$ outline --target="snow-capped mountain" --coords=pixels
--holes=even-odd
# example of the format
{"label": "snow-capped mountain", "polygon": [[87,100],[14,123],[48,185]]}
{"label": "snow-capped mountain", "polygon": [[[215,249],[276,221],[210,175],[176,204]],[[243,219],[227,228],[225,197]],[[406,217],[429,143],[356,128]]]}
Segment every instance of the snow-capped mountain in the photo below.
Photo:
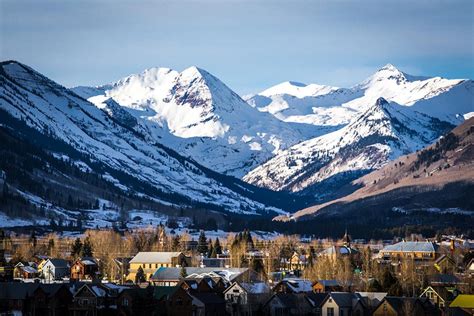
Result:
{"label": "snow-capped mountain", "polygon": [[[97,100],[95,105],[82,98],[75,93],[52,81],[29,67],[14,61],[8,61],[0,63],[0,109],[4,115],[20,120],[52,140],[59,140],[83,154],[88,155],[93,163],[100,163],[104,170],[102,176],[127,194],[148,195],[151,199],[164,198],[169,199],[168,203],[196,203],[232,212],[251,214],[280,211],[275,208],[269,207],[248,197],[252,194],[254,187],[247,187],[241,181],[220,175],[200,165],[193,160],[181,156],[174,150],[162,145],[159,140],[151,137],[147,125],[142,123],[130,112],[108,97]],[[197,78],[198,69],[189,69],[186,73],[175,76],[182,79],[179,84],[174,84],[173,102],[189,108],[198,107],[205,101],[191,91],[186,92],[181,88],[183,84],[193,85],[193,76]],[[221,132],[218,127],[220,123],[215,115],[210,114],[205,117],[194,117],[183,124],[189,125],[193,122],[217,135]],[[136,111],[157,114],[161,109],[158,105],[148,107],[130,102],[130,106]],[[175,125],[171,124],[174,131],[180,131],[184,125],[179,125],[177,117]],[[164,84],[167,79],[175,83],[175,78],[165,77],[162,82],[152,80],[157,84]],[[62,156],[66,154],[59,149],[51,154]],[[158,78],[165,70],[159,70],[154,73]],[[84,170],[92,170],[83,162],[77,162],[84,166]],[[124,177],[119,178],[113,177],[112,171]],[[147,92],[153,93],[152,87],[148,87]],[[127,78],[130,83],[136,79]],[[233,100],[241,100],[235,95]],[[172,71],[166,72],[174,76]]]}
{"label": "snow-capped mountain", "polygon": [[72,90],[100,107],[104,100],[111,98],[137,119],[142,129],[146,131],[149,137],[175,149],[184,155],[191,157],[200,163],[219,172],[240,177],[280,151],[303,140],[324,134],[335,129],[302,124],[287,123],[277,119],[270,114],[262,112],[250,106],[220,80],[204,70],[192,66],[180,72],[165,68],[151,68],[139,74],[129,76],[117,82],[96,88],[78,87]]}
{"label": "snow-capped mountain", "polygon": [[462,122],[464,115],[469,116],[474,114],[474,84],[472,80],[419,77],[406,74],[389,63],[361,83],[349,88],[338,88],[313,84],[307,85],[298,83],[288,82],[272,87],[258,94],[245,97],[248,103],[264,112],[268,112],[280,119],[289,122],[303,122],[318,125],[337,125],[346,124],[358,114],[366,110],[368,105],[373,104],[380,96],[391,102],[411,107],[415,110],[456,124]]}
{"label": "snow-capped mountain", "polygon": [[365,106],[365,111],[340,130],[312,139],[300,143],[278,154],[273,158],[246,175],[243,180],[256,185],[277,190],[299,191],[309,187],[314,184],[333,179],[340,181],[345,177],[346,182],[361,174],[381,167],[390,160],[415,151],[425,146],[454,126],[449,123],[416,111],[412,108],[388,102],[383,98],[379,98],[369,107]]}

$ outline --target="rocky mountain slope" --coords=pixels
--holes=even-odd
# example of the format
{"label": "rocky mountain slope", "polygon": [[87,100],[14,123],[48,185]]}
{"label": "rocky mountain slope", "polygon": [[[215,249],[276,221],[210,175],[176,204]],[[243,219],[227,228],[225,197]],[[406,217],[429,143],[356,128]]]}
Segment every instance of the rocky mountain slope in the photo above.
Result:
{"label": "rocky mountain slope", "polygon": [[240,177],[280,151],[303,140],[331,131],[331,127],[318,127],[305,124],[295,124],[282,122],[268,113],[261,112],[251,107],[221,81],[206,71],[196,67],[190,67],[181,72],[165,68],[151,68],[139,74],[129,76],[117,82],[96,88],[80,87],[72,89],[78,94],[99,106],[105,100],[111,98],[137,119],[138,123],[149,136],[210,168],[219,172]]}
{"label": "rocky mountain slope", "polygon": [[[258,202],[261,197],[272,192],[262,191],[234,178],[223,176],[202,166],[191,159],[181,156],[174,150],[161,144],[157,138],[151,137],[146,125],[140,124],[136,117],[112,100],[106,99],[97,106],[87,101],[73,92],[50,80],[29,67],[14,61],[0,63],[0,105],[2,124],[14,130],[31,128],[48,139],[44,144],[59,142],[88,158],[71,158],[62,145],[49,148],[50,154],[62,157],[67,156],[84,167],[85,172],[93,168],[89,164],[97,163],[101,165],[100,176],[111,183],[125,194],[143,196],[155,201],[179,206],[199,205],[205,208],[245,214],[264,214],[281,211],[276,207],[268,207],[264,201]],[[193,97],[186,93],[180,99],[183,104]],[[203,124],[209,124],[206,117]],[[11,176],[7,172],[6,179]]]}
{"label": "rocky mountain slope", "polygon": [[415,111],[411,108],[388,102],[383,98],[378,98],[375,103],[355,118],[346,126],[334,132],[302,142],[280,153],[262,165],[253,170],[245,176],[244,180],[259,186],[266,187],[277,190],[301,191],[324,181],[336,181],[340,184],[354,179],[362,174],[381,167],[389,161],[402,155],[410,153],[422,148],[432,142],[438,137],[450,130],[454,125]]}
{"label": "rocky mountain slope", "polygon": [[474,199],[472,193],[474,186],[474,118],[470,118],[430,146],[411,154],[399,157],[382,168],[366,175],[354,181],[353,185],[359,187],[355,192],[339,199],[307,208],[297,212],[289,217],[285,216],[278,217],[279,220],[307,220],[322,216],[335,216],[344,217],[351,213],[351,218],[356,218],[363,212],[367,213],[368,218],[380,217],[383,212],[399,213],[414,216],[420,212],[455,214],[467,216],[464,220],[473,223],[474,207]]}

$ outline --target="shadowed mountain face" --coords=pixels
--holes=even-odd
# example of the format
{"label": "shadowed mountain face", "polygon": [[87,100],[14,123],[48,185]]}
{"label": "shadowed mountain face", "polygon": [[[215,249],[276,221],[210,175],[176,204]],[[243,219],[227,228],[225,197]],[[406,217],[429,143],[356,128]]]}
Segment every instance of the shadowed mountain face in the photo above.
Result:
{"label": "shadowed mountain face", "polygon": [[352,184],[359,187],[355,192],[339,199],[307,208],[297,212],[290,217],[279,217],[280,220],[310,220],[314,218],[337,217],[344,217],[349,215],[369,221],[382,214],[399,214],[417,216],[421,213],[450,214],[465,216],[468,223],[473,223],[474,198],[471,193],[474,187],[474,117],[467,120],[459,126],[439,139],[435,143],[416,152],[399,158],[389,163],[383,167],[356,180]]}
{"label": "shadowed mountain face", "polygon": [[[223,176],[200,165],[190,158],[186,158],[152,138],[144,126],[138,123],[137,119],[113,100],[105,100],[98,107],[26,66],[13,61],[0,63],[0,106],[4,127],[21,132],[18,126],[31,128],[54,144],[58,142],[73,150],[78,158],[73,158],[60,146],[45,147],[52,155],[59,156],[85,166],[84,170],[94,169],[88,164],[101,164],[101,168],[95,171],[126,195],[137,195],[175,206],[197,205],[216,210],[246,214],[263,214],[279,212],[279,208],[267,207],[266,202],[259,202],[253,199],[252,194],[257,200],[271,192],[262,191],[235,178]],[[10,122],[19,123],[16,127],[9,126]],[[8,183],[12,180],[7,172],[6,177]],[[29,142],[35,139],[24,139]]]}
{"label": "shadowed mountain face", "polygon": [[[9,191],[9,205],[15,205],[13,196],[26,203],[29,216],[36,217],[35,208],[45,209],[37,219],[44,221],[47,214],[77,218],[83,215],[73,212],[73,208],[85,209],[97,199],[107,199],[129,207],[146,204],[155,209],[174,210],[185,207],[193,210],[218,212],[246,225],[245,216],[256,215],[265,220],[276,215],[301,209],[318,201],[326,201],[369,187],[365,181],[352,181],[374,170],[390,165],[389,161],[423,148],[451,129],[472,111],[472,81],[414,77],[399,71],[389,64],[360,84],[348,89],[289,82],[273,87],[245,101],[216,77],[202,69],[191,67],[180,72],[165,68],[153,68],[105,86],[67,89],[21,63],[9,61],[0,64],[0,121],[4,140],[1,149],[5,156],[12,156],[22,167],[16,168],[5,158],[0,166],[0,174]],[[52,197],[46,193],[56,181],[62,194],[78,192],[84,204],[73,202],[70,206],[64,197]],[[34,168],[26,168],[22,157],[42,157]],[[388,179],[384,173],[372,182],[381,185]],[[12,146],[23,148],[24,152],[12,150]],[[126,202],[118,199],[120,195],[126,196]]]}

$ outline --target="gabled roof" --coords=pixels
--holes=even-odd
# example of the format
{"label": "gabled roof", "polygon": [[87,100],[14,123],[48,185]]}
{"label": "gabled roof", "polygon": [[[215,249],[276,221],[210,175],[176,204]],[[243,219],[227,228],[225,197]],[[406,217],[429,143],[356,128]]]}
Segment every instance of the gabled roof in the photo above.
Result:
{"label": "gabled roof", "polygon": [[448,274],[435,274],[429,277],[429,283],[433,285],[449,285],[462,283],[460,279],[454,275]]}
{"label": "gabled roof", "polygon": [[[219,277],[228,282],[233,280],[249,269],[245,268],[215,268],[207,267],[203,268],[197,267],[185,267],[186,275],[191,278],[202,278],[207,277],[212,278]],[[166,280],[177,280],[181,279],[181,268],[167,267],[161,267],[156,270],[151,279],[155,281]]]}
{"label": "gabled roof", "polygon": [[406,297],[402,297],[386,296],[382,302],[385,301],[395,310],[398,311],[402,311],[407,308],[404,306],[406,305],[411,308],[413,308],[418,300],[418,298]]}
{"label": "gabled roof", "polygon": [[453,298],[453,293],[443,286],[428,286],[423,292],[420,296],[421,297],[425,295],[423,294],[430,290],[435,292],[444,302],[448,301],[452,301],[454,297]]}
{"label": "gabled roof", "polygon": [[216,293],[210,292],[200,292],[192,291],[188,293],[206,305],[210,305],[219,304],[225,305],[226,301],[220,296]]}
{"label": "gabled roof", "polygon": [[361,296],[357,294],[353,293],[343,292],[332,292],[330,293],[329,293],[325,300],[323,304],[330,298],[332,298],[336,304],[340,307],[347,307],[351,308],[354,304],[354,300],[360,300],[362,304]]}
{"label": "gabled roof", "polygon": [[340,282],[337,280],[318,280],[317,283],[319,283],[323,285],[325,287],[330,287],[341,286]]}
{"label": "gabled roof", "polygon": [[308,280],[301,279],[295,278],[287,278],[289,279],[284,279],[279,282],[273,287],[274,289],[281,284],[285,284],[291,291],[295,293],[308,292],[312,292],[312,282]]}
{"label": "gabled roof", "polygon": [[56,259],[48,259],[46,263],[51,262],[52,265],[56,268],[68,268],[69,266],[69,262],[67,260],[55,258]]}
{"label": "gabled roof", "polygon": [[292,309],[300,307],[305,302],[310,305],[312,305],[312,303],[306,294],[300,293],[275,293],[265,304],[265,305],[269,304],[272,300],[277,299],[284,307],[288,309]]}
{"label": "gabled roof", "polygon": [[425,241],[420,242],[418,241],[403,241],[398,243],[384,247],[381,251],[382,252],[436,252],[437,248],[437,245],[431,242]]}
{"label": "gabled roof", "polygon": [[263,282],[257,282],[253,283],[240,283],[240,285],[248,292],[246,293],[255,294],[261,294],[270,293],[271,291],[271,289],[267,283]]}
{"label": "gabled roof", "polygon": [[328,293],[318,293],[310,292],[306,294],[309,300],[314,307],[321,307],[321,306],[326,299],[328,295]]}
{"label": "gabled roof", "polygon": [[444,254],[442,255],[436,260],[435,259],[435,264],[440,264],[442,261],[447,260],[453,263],[455,263],[455,262],[451,257]]}
{"label": "gabled roof", "polygon": [[172,258],[177,257],[182,253],[180,252],[140,252],[129,262],[132,263],[167,263],[172,261]]}
{"label": "gabled roof", "polygon": [[338,254],[343,255],[347,255],[355,253],[358,253],[358,250],[349,246],[345,245],[339,246],[334,246],[334,245],[322,251],[318,254],[319,256],[332,255]]}

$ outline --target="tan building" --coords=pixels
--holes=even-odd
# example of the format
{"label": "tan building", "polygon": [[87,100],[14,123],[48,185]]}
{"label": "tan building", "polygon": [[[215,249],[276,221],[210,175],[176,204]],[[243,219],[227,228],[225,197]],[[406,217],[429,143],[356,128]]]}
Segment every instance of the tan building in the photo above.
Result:
{"label": "tan building", "polygon": [[400,261],[403,259],[412,259],[416,261],[434,261],[436,258],[438,248],[436,244],[426,241],[422,242],[416,241],[403,241],[396,244],[387,246],[380,251],[379,256],[384,260],[396,261]]}
{"label": "tan building", "polygon": [[186,256],[181,252],[139,252],[129,263],[129,270],[128,279],[135,281],[136,274],[140,267],[144,270],[145,278],[148,282],[149,279],[159,267],[165,267],[190,266],[191,262],[191,258]]}

